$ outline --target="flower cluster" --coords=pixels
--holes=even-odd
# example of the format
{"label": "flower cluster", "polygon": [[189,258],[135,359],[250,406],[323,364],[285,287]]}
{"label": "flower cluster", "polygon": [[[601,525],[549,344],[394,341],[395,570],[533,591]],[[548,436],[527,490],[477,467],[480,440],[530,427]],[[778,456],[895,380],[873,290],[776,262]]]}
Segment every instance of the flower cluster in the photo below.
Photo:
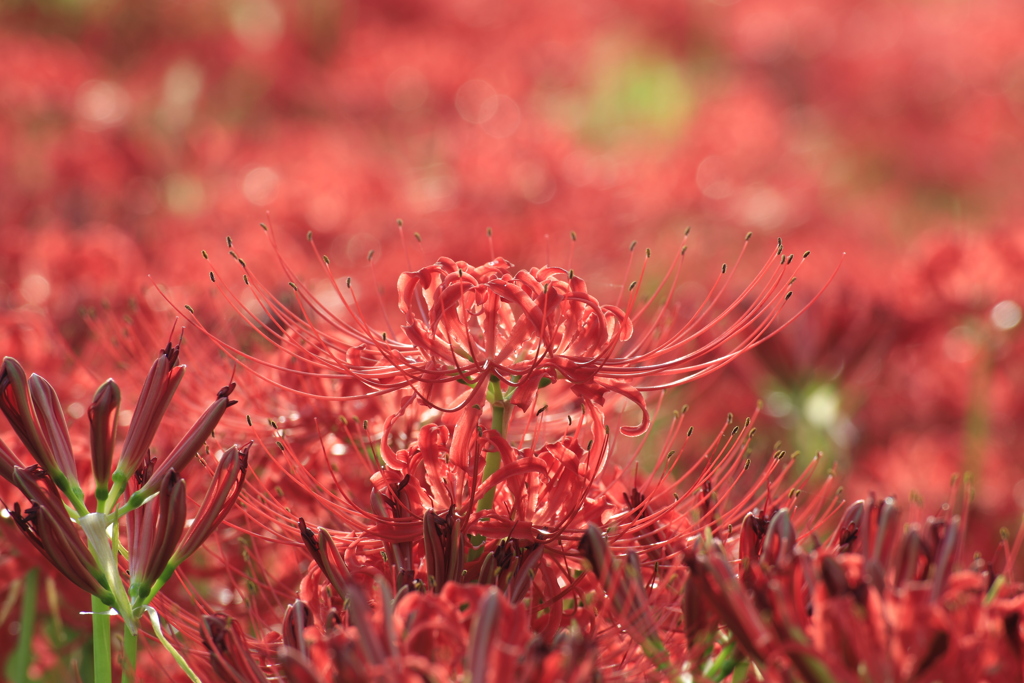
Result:
{"label": "flower cluster", "polygon": [[[139,679],[212,680],[490,679],[555,680],[1014,680],[1019,677],[1019,541],[1010,533],[1024,507],[1024,354],[1020,175],[1024,169],[1024,10],[1013,0],[948,3],[590,0],[504,5],[470,0],[152,3],[8,3],[0,9],[0,236],[0,359],[0,435],[0,630],[0,677],[20,683],[59,683],[119,655],[129,678],[140,632]],[[266,242],[209,254],[210,279],[196,261],[215,233],[264,220],[277,226]],[[778,234],[802,249],[793,256],[766,245],[764,265],[731,262],[735,241],[751,230],[747,250]],[[699,258],[730,263],[711,284],[683,268],[689,224]],[[165,336],[175,309],[189,326],[186,376]],[[828,289],[790,289],[794,275],[822,284],[839,253],[849,254]],[[972,494],[940,508],[957,471]],[[103,624],[112,608],[130,629],[107,642]],[[293,267],[310,240],[316,267]],[[799,257],[805,248],[826,254],[826,267]],[[277,262],[285,277],[260,279]]]}
{"label": "flower cluster", "polygon": [[[234,383],[220,389],[214,402],[181,438],[177,445],[159,461],[150,455],[150,447],[186,368],[178,363],[179,347],[168,344],[152,365],[128,426],[115,467],[114,453],[120,415],[120,389],[113,380],[107,380],[97,390],[88,409],[91,478],[83,488],[74,447],[56,391],[42,376],[27,375],[16,359],[5,357],[0,375],[0,408],[36,465],[28,465],[0,440],[0,476],[12,483],[30,504],[25,511],[17,501],[8,512],[28,541],[69,581],[94,597],[94,604],[114,609],[124,621],[127,637],[136,638],[141,614],[178,567],[199,548],[229,512],[240,493],[246,475],[249,446],[231,447],[221,454],[212,483],[198,512],[186,529],[187,501],[184,474],[229,406],[236,402],[230,398]],[[121,543],[122,525],[127,539]],[[135,662],[125,662],[127,672]]]}

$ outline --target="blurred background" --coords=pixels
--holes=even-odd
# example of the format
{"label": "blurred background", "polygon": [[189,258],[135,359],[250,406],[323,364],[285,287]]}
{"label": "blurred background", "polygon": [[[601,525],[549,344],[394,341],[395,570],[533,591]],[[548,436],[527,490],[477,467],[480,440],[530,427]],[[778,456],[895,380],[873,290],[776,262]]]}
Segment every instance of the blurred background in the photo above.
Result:
{"label": "blurred background", "polygon": [[388,297],[397,272],[446,256],[478,262],[500,253],[517,265],[571,265],[599,297],[614,299],[641,261],[631,242],[654,252],[644,286],[653,291],[692,226],[680,302],[699,301],[724,262],[733,263],[748,232],[754,233],[733,289],[784,241],[787,252],[813,251],[794,296],[799,305],[813,299],[842,260],[838,275],[809,310],[773,339],[713,378],[673,393],[670,402],[691,404],[696,422],[717,426],[729,410],[745,416],[763,399],[759,430],[767,454],[775,438],[807,454],[820,450],[842,475],[850,499],[874,491],[933,510],[950,499],[952,475],[970,471],[978,546],[992,553],[1000,525],[1016,531],[1024,504],[1024,347],[1021,322],[1024,292],[1024,5],[1014,0],[585,0],[490,2],[483,0],[1,1],[0,16],[0,354],[20,355],[26,366],[49,353],[95,354],[82,311],[141,307],[172,320],[168,302],[206,302],[212,288],[200,249],[225,262],[225,236],[272,280],[284,285],[257,223],[273,222],[283,254],[309,278],[324,277],[305,240],[309,232],[337,269],[365,282],[376,276]]}

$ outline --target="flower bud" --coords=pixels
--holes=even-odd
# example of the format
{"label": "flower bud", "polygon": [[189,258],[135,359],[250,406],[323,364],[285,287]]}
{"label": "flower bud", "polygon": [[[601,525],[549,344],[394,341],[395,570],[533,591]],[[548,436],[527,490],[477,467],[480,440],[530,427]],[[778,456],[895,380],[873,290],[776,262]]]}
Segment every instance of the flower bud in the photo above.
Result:
{"label": "flower bud", "polygon": [[129,426],[115,474],[115,480],[121,480],[114,486],[120,486],[122,491],[128,479],[142,463],[147,454],[158,427],[183,376],[185,367],[177,365],[179,350],[179,346],[168,345],[152,365],[144,383]]}
{"label": "flower bud", "polygon": [[9,481],[13,482],[14,468],[19,467],[24,468],[24,464],[7,446],[1,439],[0,441],[0,476]]}
{"label": "flower bud", "polygon": [[304,632],[307,627],[314,625],[314,615],[306,604],[302,600],[297,600],[286,608],[283,621],[282,634],[284,645],[297,651],[305,656],[308,649],[305,641]]}
{"label": "flower bud", "polygon": [[216,427],[227,408],[238,402],[228,399],[236,384],[231,384],[219,390],[217,397],[174,448],[159,464],[154,472],[151,480],[143,490],[144,494],[150,494],[156,491],[161,481],[168,473],[172,469],[180,473],[185,470],[208,437]]}
{"label": "flower bud", "polygon": [[[240,449],[236,446],[232,446],[222,455],[214,476],[214,480],[195,518],[170,562],[173,567],[178,565],[197,550],[228,514],[241,492],[247,471],[248,455],[252,441]],[[154,479],[159,479],[159,471],[154,475]],[[169,473],[175,473],[172,468]]]}
{"label": "flower bud", "polygon": [[112,466],[114,443],[116,438],[117,418],[121,398],[118,386],[112,379],[108,379],[97,390],[88,411],[90,426],[90,440],[93,472],[96,484],[96,498],[101,502],[106,500],[109,487],[109,480]]}
{"label": "flower bud", "polygon": [[78,482],[77,470],[70,443],[70,437],[59,400],[52,386],[37,374],[27,378],[24,370],[17,360],[9,357],[4,359],[0,374],[0,408],[21,440],[33,457],[50,476],[55,484],[69,496],[77,507],[81,506],[82,492]]}
{"label": "flower bud", "polygon": [[267,683],[268,680],[252,657],[248,646],[237,622],[222,614],[203,616],[200,622],[199,631],[202,642],[210,654],[210,663],[214,671],[222,680],[233,681],[240,683]]}
{"label": "flower bud", "polygon": [[160,493],[156,500],[128,514],[141,518],[141,523],[132,526],[133,533],[129,540],[129,555],[131,562],[131,587],[133,599],[144,604],[151,593],[152,588],[167,568],[182,536],[187,514],[187,503],[185,482],[172,470],[161,486]]}

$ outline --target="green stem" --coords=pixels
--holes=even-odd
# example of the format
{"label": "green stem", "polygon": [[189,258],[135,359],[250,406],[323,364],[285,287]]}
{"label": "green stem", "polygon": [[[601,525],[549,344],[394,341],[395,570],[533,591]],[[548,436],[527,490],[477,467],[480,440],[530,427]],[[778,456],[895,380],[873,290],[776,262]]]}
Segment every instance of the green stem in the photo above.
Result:
{"label": "green stem", "polygon": [[31,649],[34,633],[38,599],[39,572],[38,568],[33,568],[25,576],[22,586],[22,595],[20,619],[20,628],[17,645],[11,659],[9,673],[12,677],[13,683],[29,683],[28,669],[31,659]]}
{"label": "green stem", "polygon": [[[506,401],[501,391],[499,382],[492,379],[487,391],[487,397],[492,410],[492,429],[504,438],[506,429]],[[501,467],[501,457],[499,452],[493,451],[487,454],[481,482],[485,481]],[[495,491],[492,485],[481,497],[477,506],[478,511],[492,509]]]}
{"label": "green stem", "polygon": [[150,617],[154,632],[157,638],[189,679],[194,683],[203,683],[190,667],[180,653],[176,650],[163,633],[158,613],[151,607],[146,607],[145,610]]}
{"label": "green stem", "polygon": [[92,595],[93,654],[94,662],[94,683],[112,683],[111,644],[111,639],[109,607],[102,602],[98,597]]}
{"label": "green stem", "polygon": [[132,633],[126,625],[123,634],[123,651],[122,672],[121,679],[122,683],[133,683],[135,680],[138,638],[137,633]]}

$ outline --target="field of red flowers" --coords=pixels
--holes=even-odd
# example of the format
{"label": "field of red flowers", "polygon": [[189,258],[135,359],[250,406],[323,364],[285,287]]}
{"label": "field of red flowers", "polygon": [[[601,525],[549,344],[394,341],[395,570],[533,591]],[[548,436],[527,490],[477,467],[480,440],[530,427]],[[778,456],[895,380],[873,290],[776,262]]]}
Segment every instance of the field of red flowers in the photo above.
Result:
{"label": "field of red flowers", "polygon": [[947,682],[1024,680],[1024,457],[1024,6],[1013,0],[575,0],[496,3],[483,0],[6,1],[0,7],[0,681],[15,683],[186,681],[241,683],[590,681]]}

